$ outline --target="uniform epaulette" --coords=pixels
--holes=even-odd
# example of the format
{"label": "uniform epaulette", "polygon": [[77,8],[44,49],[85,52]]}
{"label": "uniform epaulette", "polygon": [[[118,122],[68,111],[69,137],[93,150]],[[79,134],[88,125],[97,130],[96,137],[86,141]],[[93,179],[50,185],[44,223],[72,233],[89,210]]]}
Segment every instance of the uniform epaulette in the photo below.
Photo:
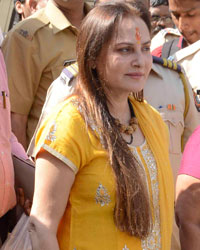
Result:
{"label": "uniform epaulette", "polygon": [[176,63],[166,59],[167,58],[162,58],[154,56],[153,57],[153,62],[157,64],[162,65],[162,66],[173,70],[179,72],[177,73],[181,73],[182,71],[181,66]]}
{"label": "uniform epaulette", "polygon": [[77,76],[78,72],[78,66],[77,62],[75,63],[74,63],[66,67],[62,70],[61,77],[63,78],[65,82],[69,83]]}
{"label": "uniform epaulette", "polygon": [[[48,18],[43,10],[40,11],[37,11],[40,13],[34,13],[36,14],[24,20],[17,24],[15,28],[14,28],[16,32],[17,32],[25,38],[29,40],[32,40],[34,35],[39,29],[43,27],[50,22]],[[39,15],[36,15],[37,14]]]}

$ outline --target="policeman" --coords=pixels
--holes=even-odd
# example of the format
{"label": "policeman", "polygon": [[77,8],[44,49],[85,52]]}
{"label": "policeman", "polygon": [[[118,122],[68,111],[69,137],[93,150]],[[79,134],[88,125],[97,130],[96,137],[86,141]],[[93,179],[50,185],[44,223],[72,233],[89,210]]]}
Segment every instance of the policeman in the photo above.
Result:
{"label": "policeman", "polygon": [[[174,178],[174,182],[176,182],[177,177],[182,155],[182,151],[187,141],[194,130],[200,123],[200,119],[194,103],[192,90],[190,84],[186,80],[181,70],[180,66],[164,59],[153,57],[153,62],[152,70],[146,85],[145,84],[144,93],[145,99],[154,107],[159,111],[163,119],[166,123],[169,129],[170,141],[170,145],[169,152]],[[171,250],[180,250],[179,233],[178,229],[175,222],[174,222],[172,238]]]}
{"label": "policeman", "polygon": [[173,21],[181,34],[180,39],[174,39],[155,49],[152,53],[156,56],[169,58],[170,60],[174,60],[178,63],[183,67],[192,87],[194,91],[195,102],[198,110],[200,110],[200,103],[198,94],[200,91],[199,74],[198,70],[199,56],[200,45],[199,41],[200,37],[200,25],[199,27],[200,17],[199,13],[200,5],[200,0],[169,0],[169,6]]}
{"label": "policeman", "polygon": [[2,45],[2,49],[4,55],[8,73],[8,82],[10,91],[11,109],[11,115],[13,130],[19,140],[26,149],[33,134],[39,118],[44,101],[46,96],[46,92],[52,81],[58,77],[65,64],[71,63],[77,57],[75,52],[77,33],[82,20],[89,9],[83,0],[49,0],[45,8],[38,11],[29,18],[24,20],[16,25],[8,34]]}

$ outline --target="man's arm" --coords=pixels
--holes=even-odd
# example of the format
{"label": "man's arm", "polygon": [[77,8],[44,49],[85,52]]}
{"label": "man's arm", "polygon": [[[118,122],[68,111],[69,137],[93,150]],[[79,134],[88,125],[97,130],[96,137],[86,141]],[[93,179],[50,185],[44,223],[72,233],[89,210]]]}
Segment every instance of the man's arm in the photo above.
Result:
{"label": "man's arm", "polygon": [[27,147],[26,132],[28,116],[26,115],[19,114],[11,112],[11,124],[13,133],[15,134],[19,142],[22,144],[25,149],[27,149]]}
{"label": "man's arm", "polygon": [[179,226],[180,241],[182,250],[195,250],[200,249],[200,192],[200,180],[191,176],[184,174],[180,174],[177,179],[176,190],[176,200],[175,213],[177,225]]}
{"label": "man's arm", "polygon": [[200,145],[200,125],[194,132],[186,144],[182,158],[179,174],[176,185],[176,201],[175,212],[177,224],[179,226],[181,249],[184,250],[195,250],[200,249],[200,195],[200,163],[199,159]]}
{"label": "man's arm", "polygon": [[38,51],[38,40],[35,36],[37,35],[32,36],[32,28],[34,28],[35,22],[34,20],[25,20],[19,23],[15,28],[9,31],[2,45],[2,52],[3,52],[8,74],[8,83],[10,95],[9,95],[11,106],[11,119],[12,129],[19,141],[24,147],[25,149],[27,148],[26,141],[26,137],[27,117],[29,114],[33,104],[40,80],[43,69],[43,62],[39,62],[38,58],[40,54]]}

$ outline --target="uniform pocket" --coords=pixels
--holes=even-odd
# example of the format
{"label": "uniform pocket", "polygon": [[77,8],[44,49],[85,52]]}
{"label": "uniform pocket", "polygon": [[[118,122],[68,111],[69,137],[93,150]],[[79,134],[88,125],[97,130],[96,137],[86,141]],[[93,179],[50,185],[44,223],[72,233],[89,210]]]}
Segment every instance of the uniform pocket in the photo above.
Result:
{"label": "uniform pocket", "polygon": [[164,121],[167,125],[169,129],[170,139],[170,153],[176,154],[180,154],[181,152],[181,139],[184,129],[184,120],[183,113],[178,110],[173,110],[163,109],[159,111]]}

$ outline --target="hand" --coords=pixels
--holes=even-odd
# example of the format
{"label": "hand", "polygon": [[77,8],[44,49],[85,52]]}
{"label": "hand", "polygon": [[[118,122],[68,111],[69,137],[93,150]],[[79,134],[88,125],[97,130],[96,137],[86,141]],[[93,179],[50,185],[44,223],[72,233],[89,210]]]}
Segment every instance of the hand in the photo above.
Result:
{"label": "hand", "polygon": [[30,199],[25,199],[24,190],[22,188],[18,188],[17,193],[17,203],[22,207],[25,214],[29,216],[30,214],[31,209],[32,205],[32,201],[28,200]]}

